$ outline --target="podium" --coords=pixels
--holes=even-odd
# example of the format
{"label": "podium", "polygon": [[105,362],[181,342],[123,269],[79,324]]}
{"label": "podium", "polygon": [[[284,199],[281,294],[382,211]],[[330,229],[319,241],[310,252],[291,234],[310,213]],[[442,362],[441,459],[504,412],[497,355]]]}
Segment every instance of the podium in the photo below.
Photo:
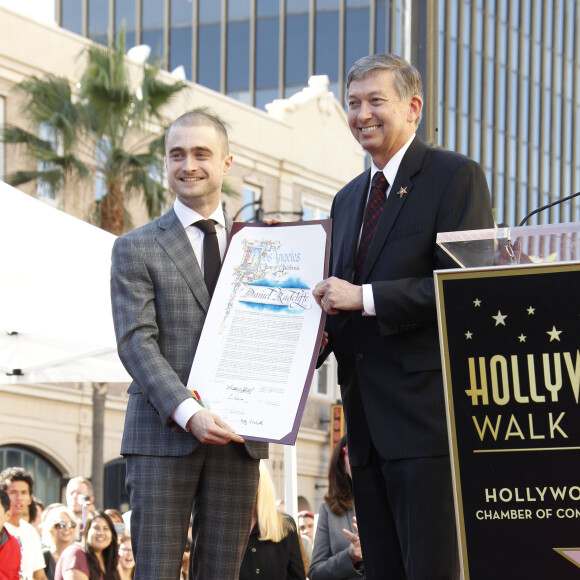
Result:
{"label": "podium", "polygon": [[460,268],[434,272],[460,555],[464,580],[580,580],[580,223],[567,224],[443,233],[438,235],[437,244],[454,259]]}

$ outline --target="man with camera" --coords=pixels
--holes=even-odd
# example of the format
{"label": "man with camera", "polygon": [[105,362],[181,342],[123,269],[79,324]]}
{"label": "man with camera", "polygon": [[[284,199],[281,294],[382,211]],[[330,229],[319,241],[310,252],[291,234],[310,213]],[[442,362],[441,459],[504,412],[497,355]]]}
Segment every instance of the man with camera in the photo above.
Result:
{"label": "man with camera", "polygon": [[84,527],[85,521],[89,514],[95,511],[94,500],[94,493],[92,483],[87,479],[81,476],[77,476],[69,480],[66,490],[66,499],[68,508],[72,511],[80,524],[77,528],[77,540],[80,539],[80,535]]}

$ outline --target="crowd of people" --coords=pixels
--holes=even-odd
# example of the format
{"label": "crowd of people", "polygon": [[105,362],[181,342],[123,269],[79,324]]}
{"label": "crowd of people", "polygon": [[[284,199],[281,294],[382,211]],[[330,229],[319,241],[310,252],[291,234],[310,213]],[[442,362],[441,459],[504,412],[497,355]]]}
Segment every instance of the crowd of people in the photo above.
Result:
{"label": "crowd of people", "polygon": [[70,479],[66,491],[66,503],[54,503],[45,507],[33,499],[34,481],[31,473],[21,467],[10,467],[0,473],[0,580],[125,580],[133,578],[135,566],[131,549],[131,537],[120,513],[115,510],[95,510],[92,483],[87,479],[80,477]]}
{"label": "crowd of people", "polygon": [[[28,471],[20,467],[11,467],[0,473],[0,580],[132,580],[135,573],[131,536],[122,514],[117,509],[95,510],[92,483],[87,479],[80,477],[70,479],[66,491],[66,503],[54,503],[45,507],[33,500],[34,479]],[[317,519],[312,511],[299,512],[299,526],[291,516],[282,512],[277,504],[274,485],[265,463],[260,461],[258,486],[248,541],[240,570],[239,580],[249,580],[257,575],[271,580],[345,580],[353,578],[364,578],[353,504],[345,436],[338,443],[331,458],[329,472],[329,490]],[[185,548],[180,580],[188,580],[192,526]],[[38,526],[32,525],[38,518]]]}

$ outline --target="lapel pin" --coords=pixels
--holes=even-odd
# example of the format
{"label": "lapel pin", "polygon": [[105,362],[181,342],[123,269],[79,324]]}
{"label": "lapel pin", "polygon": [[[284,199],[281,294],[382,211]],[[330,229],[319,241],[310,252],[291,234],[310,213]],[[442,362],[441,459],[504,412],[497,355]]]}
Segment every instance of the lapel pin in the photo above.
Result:
{"label": "lapel pin", "polygon": [[407,188],[405,187],[401,187],[397,193],[397,195],[401,198],[406,192],[407,194]]}

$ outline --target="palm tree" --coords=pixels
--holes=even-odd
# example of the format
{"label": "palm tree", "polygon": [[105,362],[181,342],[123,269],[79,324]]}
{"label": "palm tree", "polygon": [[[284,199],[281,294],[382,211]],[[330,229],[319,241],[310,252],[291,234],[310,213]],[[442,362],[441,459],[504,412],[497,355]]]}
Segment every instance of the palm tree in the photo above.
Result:
{"label": "palm tree", "polygon": [[142,77],[136,86],[132,85],[125,57],[125,33],[122,29],[116,43],[112,42],[109,47],[93,43],[84,52],[86,66],[76,92],[72,89],[68,79],[54,75],[47,75],[43,78],[33,77],[20,83],[17,88],[24,96],[23,111],[30,121],[35,132],[8,125],[2,136],[3,142],[24,145],[28,154],[39,163],[37,171],[18,171],[6,177],[10,184],[18,185],[35,180],[53,193],[57,192],[71,179],[90,180],[102,195],[96,204],[95,221],[102,228],[116,235],[123,234],[127,224],[125,202],[130,195],[143,194],[150,217],[158,216],[165,200],[165,190],[162,183],[163,167],[163,135],[151,134],[151,127],[163,125],[163,111],[175,95],[187,86],[184,82],[164,83],[158,77],[159,65],[145,66],[141,70]]}

